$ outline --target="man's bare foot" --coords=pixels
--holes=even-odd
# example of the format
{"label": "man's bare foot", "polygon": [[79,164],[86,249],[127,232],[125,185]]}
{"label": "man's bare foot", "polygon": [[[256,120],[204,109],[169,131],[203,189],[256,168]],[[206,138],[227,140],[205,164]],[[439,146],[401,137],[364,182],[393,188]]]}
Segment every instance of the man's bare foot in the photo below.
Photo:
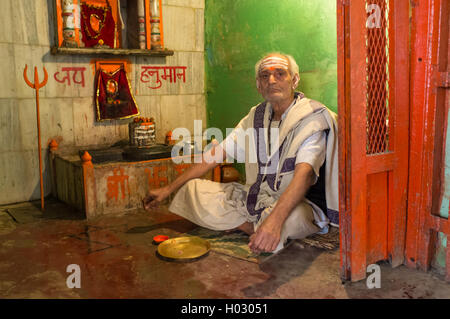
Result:
{"label": "man's bare foot", "polygon": [[236,228],[244,232],[250,236],[251,235],[254,233],[254,228],[253,223],[247,222],[246,222]]}
{"label": "man's bare foot", "polygon": [[228,233],[235,232],[233,231],[239,230],[244,232],[248,235],[250,236],[250,235],[254,234],[254,230],[253,223],[247,222],[246,222],[233,229],[227,230],[224,232]]}

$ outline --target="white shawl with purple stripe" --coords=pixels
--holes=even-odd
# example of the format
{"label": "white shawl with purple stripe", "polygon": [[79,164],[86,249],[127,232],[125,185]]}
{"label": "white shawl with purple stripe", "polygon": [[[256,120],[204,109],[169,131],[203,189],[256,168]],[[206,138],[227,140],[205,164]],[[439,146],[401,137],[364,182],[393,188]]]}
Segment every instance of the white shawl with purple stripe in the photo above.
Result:
{"label": "white shawl with purple stripe", "polygon": [[[254,128],[253,145],[251,149],[256,150],[257,163],[250,163],[246,159],[246,186],[247,192],[246,206],[248,213],[258,220],[262,211],[269,207],[273,207],[292,179],[294,174],[296,155],[298,150],[304,141],[313,134],[322,130],[327,130],[327,143],[325,167],[325,192],[327,208],[326,214],[332,224],[338,225],[338,158],[337,115],[319,102],[307,98],[301,93],[296,93],[296,103],[290,108],[289,112],[281,123],[279,130],[278,150],[267,161],[267,151],[269,119],[271,111],[269,104],[265,102],[253,107],[247,116],[236,126],[243,129]],[[319,217],[315,216],[320,228],[328,222]],[[275,164],[276,170],[268,170],[269,166],[273,168]]]}

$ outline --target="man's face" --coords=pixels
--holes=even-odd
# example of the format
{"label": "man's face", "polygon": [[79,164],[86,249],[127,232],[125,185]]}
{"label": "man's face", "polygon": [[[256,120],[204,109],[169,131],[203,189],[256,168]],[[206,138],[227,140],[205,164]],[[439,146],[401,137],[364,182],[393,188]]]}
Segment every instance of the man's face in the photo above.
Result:
{"label": "man's face", "polygon": [[272,55],[267,57],[262,61],[257,82],[257,87],[260,94],[268,101],[274,103],[280,102],[291,98],[298,81],[298,77],[293,78],[289,71],[289,61],[284,56]]}

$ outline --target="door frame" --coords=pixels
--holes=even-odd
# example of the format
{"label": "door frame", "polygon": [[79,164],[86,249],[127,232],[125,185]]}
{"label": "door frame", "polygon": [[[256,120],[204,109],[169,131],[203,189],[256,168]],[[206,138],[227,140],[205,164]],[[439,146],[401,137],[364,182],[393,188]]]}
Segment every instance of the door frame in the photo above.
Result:
{"label": "door frame", "polygon": [[[449,109],[449,74],[448,63],[450,59],[449,40],[449,27],[448,22],[450,6],[447,0],[415,0],[412,8],[411,43],[411,105],[410,160],[408,208],[405,260],[405,264],[409,267],[428,271],[431,267],[438,232],[442,232],[450,239],[450,220],[439,216],[439,210],[442,199],[442,192],[441,183],[444,179],[445,134]],[[446,280],[450,282],[450,248],[447,243],[446,264]],[[442,23],[447,19],[447,24]]]}

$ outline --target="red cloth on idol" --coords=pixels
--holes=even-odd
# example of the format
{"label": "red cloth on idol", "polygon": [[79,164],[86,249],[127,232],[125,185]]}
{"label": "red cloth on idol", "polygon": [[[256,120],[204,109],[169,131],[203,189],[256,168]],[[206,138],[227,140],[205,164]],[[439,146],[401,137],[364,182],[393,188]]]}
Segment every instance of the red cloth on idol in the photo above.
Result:
{"label": "red cloth on idol", "polygon": [[132,95],[131,88],[125,71],[122,67],[113,73],[109,73],[99,70],[97,74],[96,89],[96,96],[95,100],[97,111],[97,121],[116,119],[126,118],[140,114],[139,113],[138,108]]}
{"label": "red cloth on idol", "polygon": [[[93,47],[101,43],[98,42],[102,40],[104,45],[114,48],[115,32],[115,22],[112,15],[111,7],[107,1],[107,7],[102,7],[86,4],[85,2],[81,2],[81,25],[82,39],[86,47]],[[91,19],[98,22],[98,30],[94,30],[91,24]]]}

